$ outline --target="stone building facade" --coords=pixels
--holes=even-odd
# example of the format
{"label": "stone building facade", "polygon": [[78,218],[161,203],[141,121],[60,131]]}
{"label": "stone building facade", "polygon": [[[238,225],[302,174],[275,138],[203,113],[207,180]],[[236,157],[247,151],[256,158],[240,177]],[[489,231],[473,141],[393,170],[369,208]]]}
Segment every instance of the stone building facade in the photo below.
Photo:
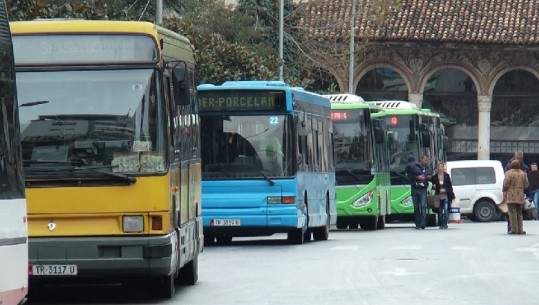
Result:
{"label": "stone building facade", "polygon": [[[353,75],[353,91],[367,99],[406,99],[421,107],[430,108],[446,117],[450,141],[450,159],[499,159],[505,163],[515,150],[524,150],[528,162],[539,161],[539,2],[535,0],[403,0],[400,6],[389,14],[386,22],[375,27],[359,13],[356,18],[356,36],[359,41],[369,38],[370,42],[361,48],[358,52]],[[349,37],[348,23],[342,21],[338,27],[336,21],[350,20],[351,0],[301,1],[308,13],[302,23],[311,31],[311,38],[334,36]],[[324,70],[333,77],[340,91],[348,92],[349,77],[348,64],[335,62],[335,58],[323,58],[313,53],[313,67]]]}

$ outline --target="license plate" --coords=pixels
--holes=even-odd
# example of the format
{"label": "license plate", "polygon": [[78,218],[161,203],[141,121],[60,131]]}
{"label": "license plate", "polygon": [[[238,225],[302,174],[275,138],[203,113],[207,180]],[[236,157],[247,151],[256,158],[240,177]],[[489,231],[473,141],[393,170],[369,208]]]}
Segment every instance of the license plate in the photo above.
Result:
{"label": "license plate", "polygon": [[215,226],[240,226],[240,220],[238,219],[213,219],[212,221],[212,225]]}
{"label": "license plate", "polygon": [[78,270],[76,265],[33,265],[32,268],[32,275],[37,276],[45,276],[76,275],[78,274]]}

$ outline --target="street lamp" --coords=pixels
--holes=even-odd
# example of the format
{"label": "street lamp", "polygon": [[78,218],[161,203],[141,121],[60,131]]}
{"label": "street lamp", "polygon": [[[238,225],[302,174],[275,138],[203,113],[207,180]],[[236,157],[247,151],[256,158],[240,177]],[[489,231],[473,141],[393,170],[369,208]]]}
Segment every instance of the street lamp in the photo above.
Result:
{"label": "street lamp", "polygon": [[162,25],[163,19],[163,0],[157,0],[156,9],[156,19],[155,23],[158,25]]}
{"label": "street lamp", "polygon": [[282,81],[284,80],[284,71],[283,50],[283,40],[284,20],[283,22],[284,16],[284,0],[280,0],[279,9],[279,58],[280,62],[279,73],[279,80]]}
{"label": "street lamp", "polygon": [[356,4],[356,0],[352,0],[352,4],[350,22],[350,41],[349,50],[350,54],[349,59],[349,82],[348,86],[350,95],[356,93],[353,91],[355,91],[353,87],[354,83],[354,76],[355,46],[355,26]]}

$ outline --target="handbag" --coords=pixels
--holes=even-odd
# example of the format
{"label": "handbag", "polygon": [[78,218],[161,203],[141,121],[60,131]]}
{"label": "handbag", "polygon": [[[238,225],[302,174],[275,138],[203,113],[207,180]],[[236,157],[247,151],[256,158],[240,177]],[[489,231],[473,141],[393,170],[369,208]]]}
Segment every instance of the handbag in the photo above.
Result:
{"label": "handbag", "polygon": [[535,205],[533,201],[534,200],[531,200],[527,198],[524,201],[523,209],[526,210],[530,210],[535,209]]}
{"label": "handbag", "polygon": [[508,212],[508,206],[506,202],[504,201],[501,202],[501,203],[497,205],[498,210],[502,213],[505,214],[509,213]]}
{"label": "handbag", "polygon": [[432,208],[431,209],[435,208],[439,208],[439,195],[428,195],[427,198],[427,204],[428,208]]}
{"label": "handbag", "polygon": [[503,192],[503,196],[502,200],[497,206],[498,209],[501,213],[506,214],[508,213],[508,206],[506,200],[507,192]]}

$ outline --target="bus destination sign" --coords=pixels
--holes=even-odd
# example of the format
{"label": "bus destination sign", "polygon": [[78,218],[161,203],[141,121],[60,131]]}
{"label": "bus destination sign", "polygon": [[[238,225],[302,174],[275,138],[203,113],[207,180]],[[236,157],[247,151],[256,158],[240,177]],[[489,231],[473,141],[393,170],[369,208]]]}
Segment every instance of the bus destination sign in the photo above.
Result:
{"label": "bus destination sign", "polygon": [[254,90],[199,90],[198,95],[199,107],[200,111],[204,111],[208,112],[213,111],[259,111],[282,110],[286,109],[285,96],[284,91]]}
{"label": "bus destination sign", "polygon": [[13,36],[13,46],[15,53],[15,63],[19,65],[64,64],[112,63],[116,64],[121,63],[154,63],[158,61],[159,55],[156,42],[149,36],[126,34],[52,34],[50,35],[17,35]]}

